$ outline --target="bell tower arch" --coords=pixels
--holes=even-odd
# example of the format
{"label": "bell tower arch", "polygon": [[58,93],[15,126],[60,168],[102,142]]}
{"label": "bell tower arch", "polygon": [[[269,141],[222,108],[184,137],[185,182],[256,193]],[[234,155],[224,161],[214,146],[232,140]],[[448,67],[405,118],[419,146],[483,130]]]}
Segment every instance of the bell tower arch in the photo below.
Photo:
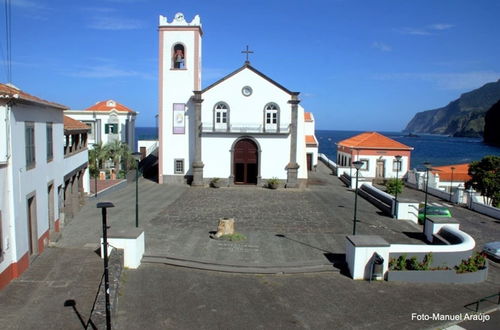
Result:
{"label": "bell tower arch", "polygon": [[195,16],[191,22],[187,21],[182,13],[176,13],[170,23],[167,17],[160,16],[159,23],[159,133],[159,150],[158,157],[159,183],[183,183],[193,175],[193,170],[191,165],[195,160],[196,133],[194,124],[196,113],[193,98],[193,91],[201,91],[201,62],[202,30],[199,15]]}

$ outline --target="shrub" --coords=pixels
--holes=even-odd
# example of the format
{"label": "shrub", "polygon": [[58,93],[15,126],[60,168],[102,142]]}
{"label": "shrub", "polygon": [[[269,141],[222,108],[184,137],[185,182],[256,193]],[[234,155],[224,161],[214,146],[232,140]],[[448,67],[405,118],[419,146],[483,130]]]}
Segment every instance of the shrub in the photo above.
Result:
{"label": "shrub", "polygon": [[402,193],[404,184],[403,185],[403,181],[400,179],[390,179],[385,183],[386,191],[386,192],[392,195],[396,195],[396,190],[398,194]]}
{"label": "shrub", "polygon": [[486,266],[486,256],[482,253],[477,253],[477,251],[474,255],[467,259],[462,260],[462,261],[459,265],[455,266],[455,269],[457,273],[475,272],[479,270],[484,269]]}

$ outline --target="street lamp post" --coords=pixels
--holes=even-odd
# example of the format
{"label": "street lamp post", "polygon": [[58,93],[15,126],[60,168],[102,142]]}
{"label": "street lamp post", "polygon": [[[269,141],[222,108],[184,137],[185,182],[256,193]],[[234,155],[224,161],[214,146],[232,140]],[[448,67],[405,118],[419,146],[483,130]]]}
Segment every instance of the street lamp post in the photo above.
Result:
{"label": "street lamp post", "polygon": [[136,229],[139,225],[139,214],[138,195],[138,189],[139,169],[139,163],[141,155],[141,153],[139,152],[132,153],[132,154],[136,162],[136,198],[135,217],[135,223]]}
{"label": "street lamp post", "polygon": [[359,170],[363,164],[363,162],[361,161],[355,161],[352,163],[356,169],[355,196],[354,212],[353,227],[353,235],[356,235],[356,224],[358,220],[357,219],[357,206],[358,188],[358,184]]}
{"label": "street lamp post", "polygon": [[449,196],[450,203],[452,200],[452,194],[453,180],[453,176],[455,168],[456,167],[451,167],[451,174],[450,189],[450,198]]}
{"label": "street lamp post", "polygon": [[110,298],[109,293],[109,276],[108,261],[108,257],[107,228],[108,230],[107,221],[107,208],[114,207],[113,203],[109,202],[101,202],[97,204],[97,208],[102,208],[102,219],[103,239],[102,248],[104,259],[104,279],[105,293],[106,315],[106,329],[110,330],[111,328]]}
{"label": "street lamp post", "polygon": [[97,144],[93,144],[95,157],[95,170],[94,181],[95,193],[95,197],[96,199],[98,194],[97,189],[97,179],[99,175],[98,163],[98,159],[96,151]]}
{"label": "street lamp post", "polygon": [[396,218],[398,213],[397,214],[398,208],[398,199],[399,181],[398,177],[399,171],[401,164],[402,155],[397,155],[395,156],[396,160],[396,180],[395,199],[395,205],[394,216],[392,217]]}
{"label": "street lamp post", "polygon": [[424,215],[423,219],[424,223],[423,224],[424,228],[424,232],[425,234],[426,221],[427,211],[428,193],[429,174],[429,170],[431,169],[431,165],[429,162],[425,162],[424,165],[426,168],[426,177],[425,194],[424,211]]}

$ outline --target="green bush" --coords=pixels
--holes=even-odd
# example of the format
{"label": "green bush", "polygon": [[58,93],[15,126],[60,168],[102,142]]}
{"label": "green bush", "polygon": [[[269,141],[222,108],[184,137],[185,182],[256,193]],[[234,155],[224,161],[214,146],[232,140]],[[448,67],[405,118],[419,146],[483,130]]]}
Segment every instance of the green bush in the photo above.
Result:
{"label": "green bush", "polygon": [[395,195],[397,191],[398,194],[402,193],[404,184],[403,185],[403,181],[400,179],[390,179],[385,183],[386,191],[386,192],[392,195]]}
{"label": "green bush", "polygon": [[459,265],[455,266],[455,269],[457,273],[475,272],[479,270],[484,269],[486,266],[486,256],[482,253],[477,253],[477,251],[474,255],[467,259],[462,260],[462,261]]}

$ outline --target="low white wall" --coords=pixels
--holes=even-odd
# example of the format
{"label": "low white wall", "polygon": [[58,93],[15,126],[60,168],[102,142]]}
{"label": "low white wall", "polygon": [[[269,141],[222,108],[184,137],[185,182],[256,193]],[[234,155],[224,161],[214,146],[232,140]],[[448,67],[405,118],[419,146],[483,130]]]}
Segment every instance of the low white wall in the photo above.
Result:
{"label": "low white wall", "polygon": [[396,220],[409,220],[415,223],[418,223],[419,202],[402,202],[398,201],[397,204]]}
{"label": "low white wall", "polygon": [[492,217],[498,219],[500,219],[500,209],[495,207],[480,203],[473,201],[471,201],[470,205],[470,209],[471,209],[478,212]]}
{"label": "low white wall", "polygon": [[[108,237],[108,255],[110,254],[113,248],[122,249],[124,250],[124,267],[132,269],[136,269],[140,266],[142,257],[143,257],[145,249],[144,232],[142,231],[136,238],[135,235],[128,237]],[[103,249],[101,248],[101,257],[104,257],[103,253]],[[101,246],[103,245],[103,240],[101,237]]]}
{"label": "low white wall", "polygon": [[384,259],[383,268],[384,275],[388,268],[389,258],[389,246],[385,247],[378,246],[376,247],[357,247],[352,244],[349,239],[347,239],[346,248],[346,259],[351,276],[355,280],[359,280],[370,279],[370,270],[371,263],[375,253],[379,254]]}

